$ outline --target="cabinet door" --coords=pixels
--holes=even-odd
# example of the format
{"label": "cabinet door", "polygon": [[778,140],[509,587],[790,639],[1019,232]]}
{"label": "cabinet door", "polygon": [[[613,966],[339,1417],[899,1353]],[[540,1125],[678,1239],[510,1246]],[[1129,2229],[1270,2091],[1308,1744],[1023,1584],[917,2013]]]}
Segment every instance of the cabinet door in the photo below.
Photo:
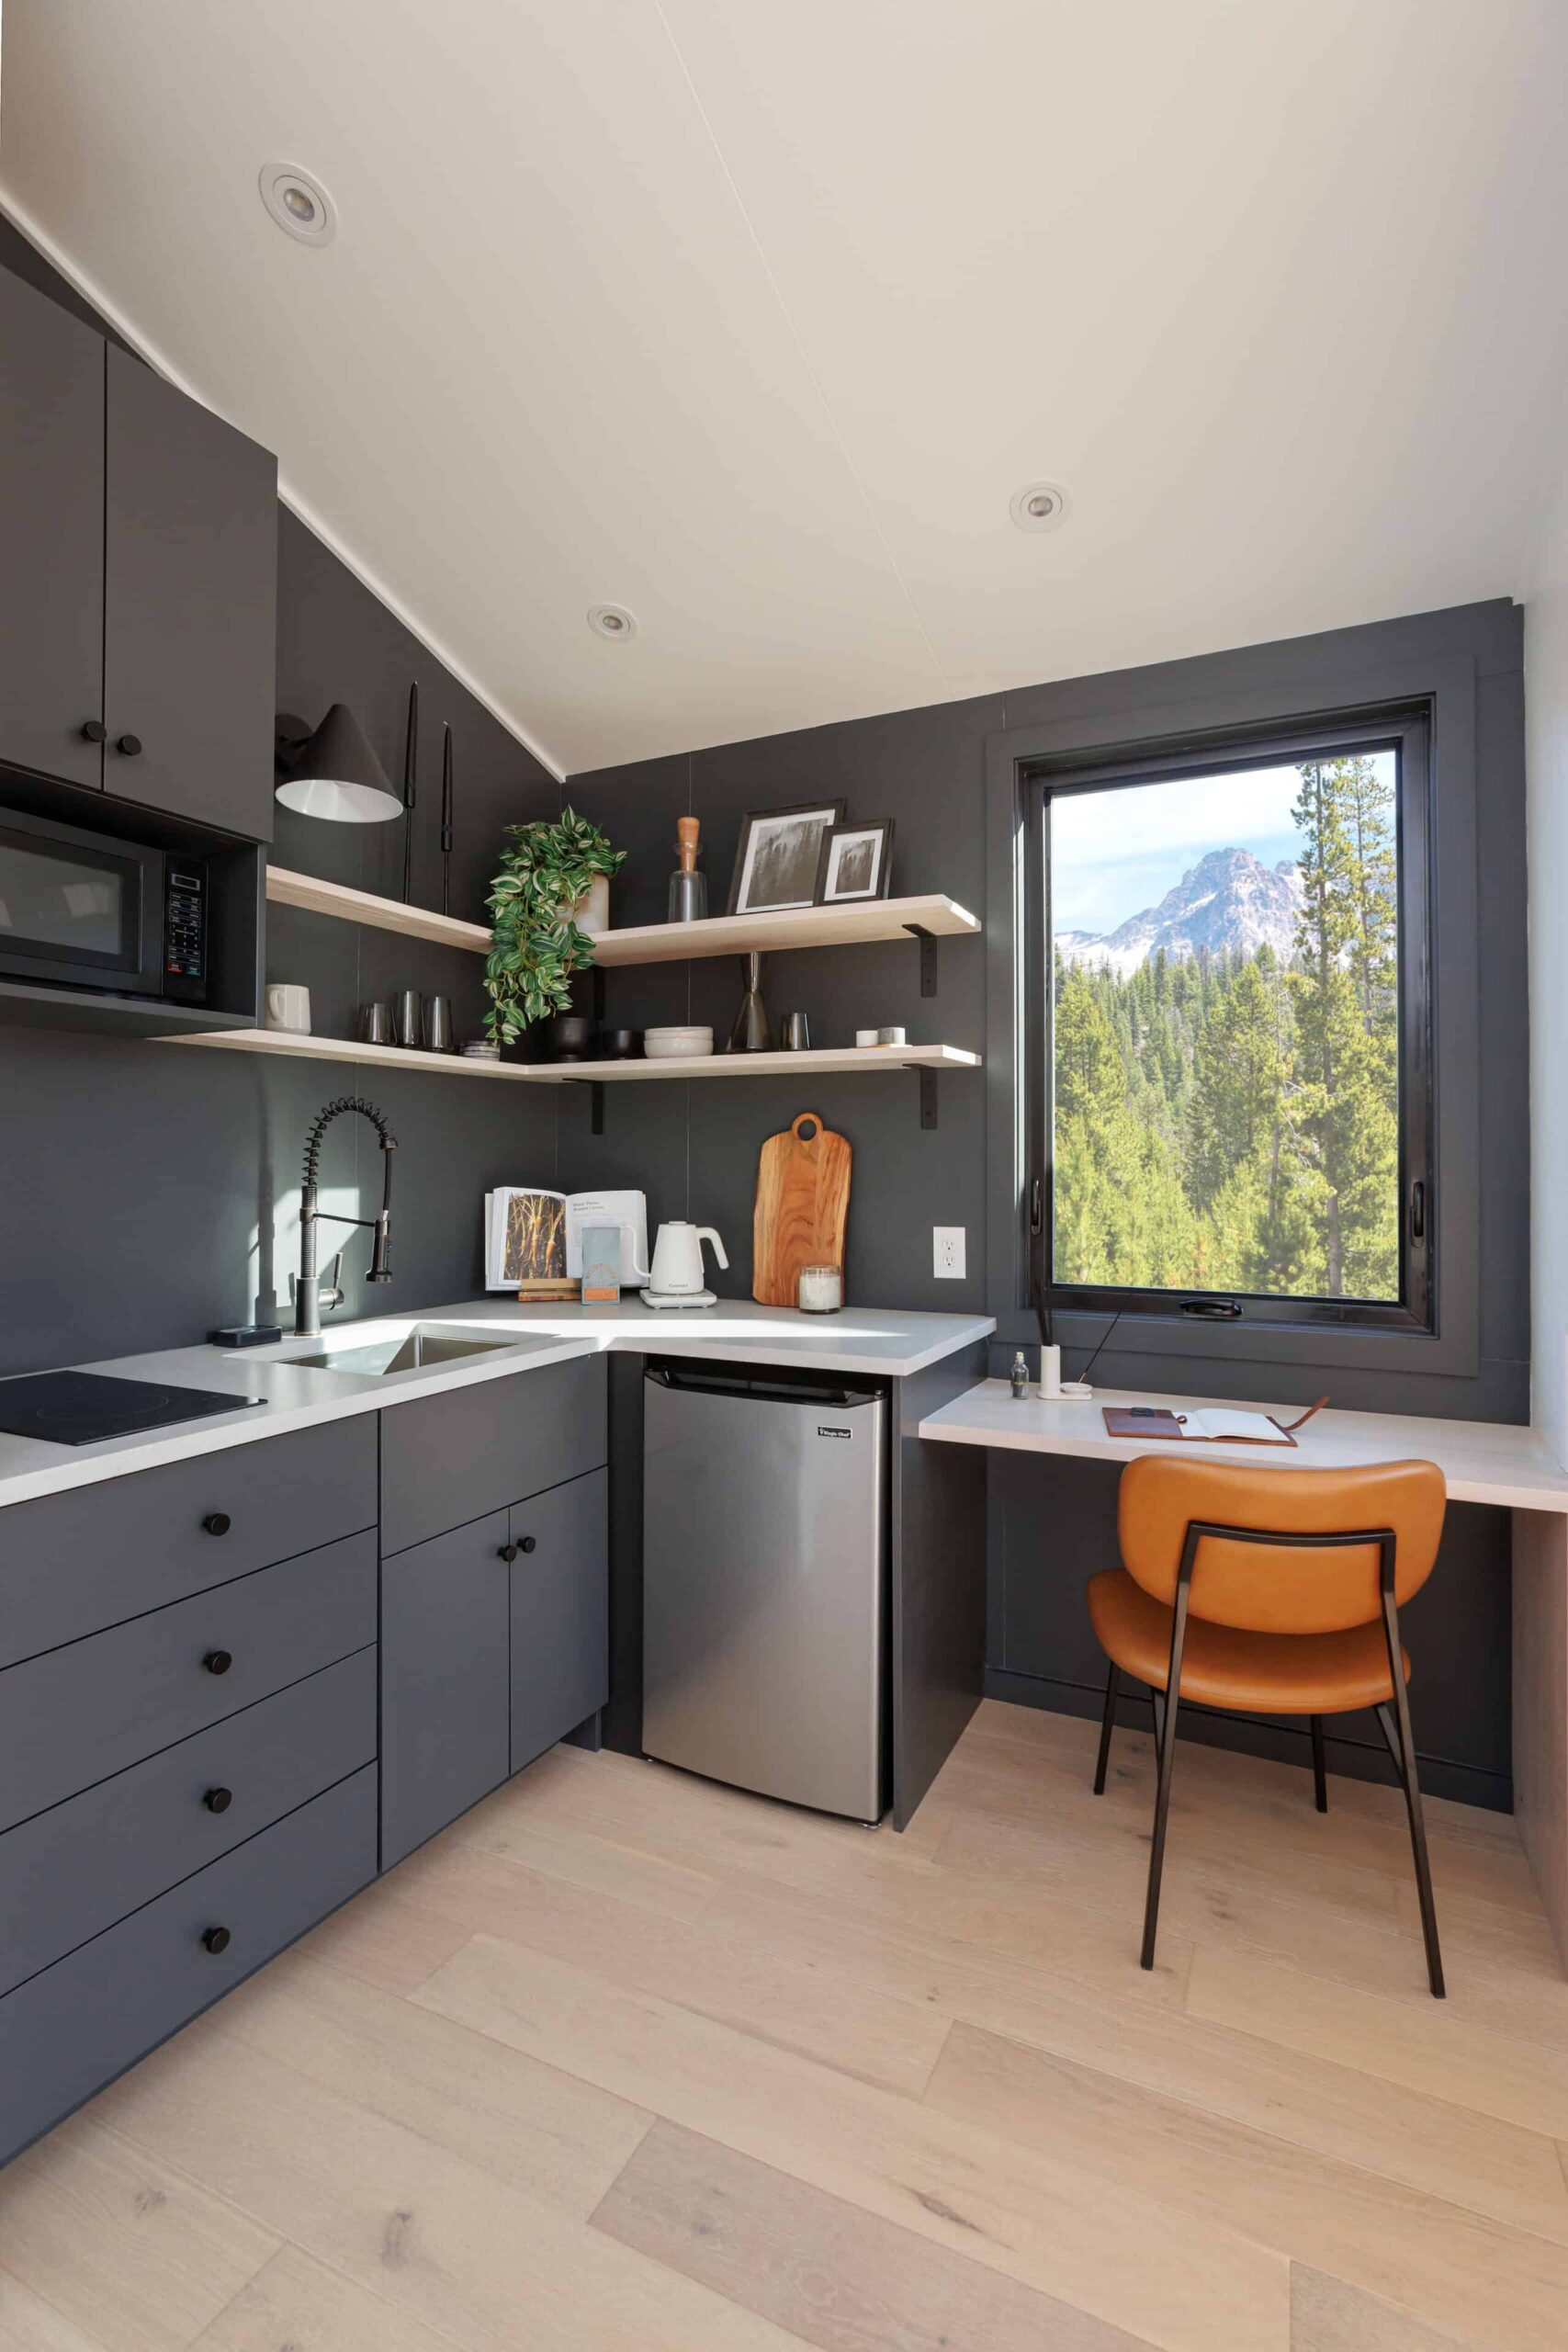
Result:
{"label": "cabinet door", "polygon": [[511,1569],[511,1770],[518,1770],[605,1703],[608,1694],[608,1473],[601,1469],[512,1508],[511,1542],[517,1554]]}
{"label": "cabinet door", "polygon": [[107,353],[104,659],[105,787],[118,797],[260,841],[271,838],[275,707],[276,525],[276,463],[273,457],[114,346]]}
{"label": "cabinet door", "polygon": [[0,759],[83,786],[102,786],[103,747],[80,731],[102,721],[105,342],[69,312],[6,271],[0,270]]}
{"label": "cabinet door", "polygon": [[508,1571],[501,1554],[508,1540],[508,1519],[503,1511],[383,1560],[381,1627],[382,1763],[381,1860],[383,1870],[400,1860],[508,1777]]}

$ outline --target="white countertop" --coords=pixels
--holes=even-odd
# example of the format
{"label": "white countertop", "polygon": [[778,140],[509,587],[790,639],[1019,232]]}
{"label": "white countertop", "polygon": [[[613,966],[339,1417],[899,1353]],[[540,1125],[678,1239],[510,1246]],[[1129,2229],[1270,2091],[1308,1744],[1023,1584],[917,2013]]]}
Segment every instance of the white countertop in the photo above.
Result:
{"label": "white countertop", "polygon": [[[1300,1432],[1295,1448],[1180,1442],[1180,1451],[1203,1459],[1245,1464],[1247,1468],[1343,1467],[1416,1458],[1435,1462],[1444,1470],[1450,1499],[1568,1514],[1568,1476],[1537,1434],[1522,1426],[1325,1408]],[[1149,1451],[1177,1451],[1171,1442],[1112,1438],[1105,1431],[1101,1407],[1156,1403],[1177,1408],[1226,1406],[1252,1411],[1271,1409],[1289,1421],[1301,1407],[1269,1407],[1231,1400],[1097,1389],[1092,1400],[1012,1398],[1008,1382],[990,1379],[966,1391],[919,1424],[922,1439],[1123,1463]]]}
{"label": "white countertop", "polygon": [[[646,1352],[887,1376],[909,1375],[987,1336],[995,1326],[986,1317],[850,1308],[826,1318],[732,1300],[706,1309],[653,1310],[630,1295],[620,1306],[526,1306],[500,1295],[367,1319],[328,1323],[318,1339],[288,1338],[271,1348],[227,1351],[206,1345],[62,1368],[233,1395],[236,1411],[76,1448],[0,1432],[0,1507],[369,1411],[479,1382],[601,1352]],[[414,1323],[507,1341],[507,1351],[385,1376],[304,1367],[294,1359],[372,1338],[378,1330]]]}

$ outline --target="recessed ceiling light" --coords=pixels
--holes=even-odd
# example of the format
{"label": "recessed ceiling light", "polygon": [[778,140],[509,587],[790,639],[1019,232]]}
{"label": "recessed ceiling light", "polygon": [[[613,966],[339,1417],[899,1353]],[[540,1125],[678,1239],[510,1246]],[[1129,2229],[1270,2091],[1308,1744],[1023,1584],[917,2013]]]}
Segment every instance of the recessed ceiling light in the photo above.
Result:
{"label": "recessed ceiling light", "polygon": [[1043,532],[1058,528],[1066,518],[1068,505],[1067,494],[1060,485],[1051,481],[1036,481],[1025,485],[1013,495],[1010,504],[1011,519],[1019,529],[1032,532]]}
{"label": "recessed ceiling light", "polygon": [[332,241],[337,225],[336,209],[328,192],[312,175],[293,164],[274,163],[264,165],[258,178],[263,201],[275,222],[294,239],[310,245],[321,246]]}
{"label": "recessed ceiling light", "polygon": [[634,616],[626,608],[613,605],[596,605],[589,609],[587,616],[590,627],[602,637],[611,641],[625,642],[636,634],[637,625]]}

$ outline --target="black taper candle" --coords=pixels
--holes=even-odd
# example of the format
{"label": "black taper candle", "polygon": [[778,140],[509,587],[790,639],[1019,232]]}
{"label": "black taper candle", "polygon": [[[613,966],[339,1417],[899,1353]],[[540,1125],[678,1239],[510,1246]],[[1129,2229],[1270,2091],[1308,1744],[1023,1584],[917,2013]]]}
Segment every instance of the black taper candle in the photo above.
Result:
{"label": "black taper candle", "polygon": [[450,866],[454,838],[453,823],[454,807],[453,737],[450,724],[443,723],[443,775],[440,839],[443,857],[442,913],[450,913]]}
{"label": "black taper candle", "polygon": [[416,800],[417,744],[418,735],[418,688],[416,681],[410,685],[402,793],[404,836],[401,899],[408,904],[412,896],[412,817]]}

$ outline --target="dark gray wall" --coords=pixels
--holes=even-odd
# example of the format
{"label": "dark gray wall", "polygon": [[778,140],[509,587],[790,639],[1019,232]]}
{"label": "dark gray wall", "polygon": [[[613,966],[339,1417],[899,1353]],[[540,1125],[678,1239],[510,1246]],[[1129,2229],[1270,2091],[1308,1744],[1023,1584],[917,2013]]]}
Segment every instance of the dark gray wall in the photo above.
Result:
{"label": "dark gray wall", "polygon": [[[347,1064],[318,1064],[28,1029],[6,1021],[0,1039],[0,1374],[193,1342],[219,1323],[248,1319],[256,1294],[287,1293],[293,1247],[275,1264],[268,1238],[280,1226],[292,1239],[305,1125],[330,1096],[364,1091],[379,1102],[400,1141],[394,1194],[392,1287],[367,1293],[367,1235],[344,1233],[350,1313],[427,1306],[472,1295],[481,1284],[480,1200],[491,1183],[556,1180],[555,1096],[468,1077],[376,1076]],[[408,684],[417,678],[422,696],[422,752],[413,897],[437,906],[440,721],[455,727],[457,831],[452,910],[478,920],[502,825],[558,808],[559,786],[291,514],[279,509],[278,705],[316,721],[333,699],[353,707],[395,781],[400,775]],[[308,981],[317,1032],[351,1035],[359,1001],[405,984],[455,997],[460,1033],[477,1033],[483,1011],[479,958],[274,907],[268,919],[268,978]],[[279,811],[272,862],[383,892],[400,888],[401,825],[339,828]],[[379,1152],[363,1120],[340,1120],[323,1149],[323,1184],[359,1191],[359,1208],[379,1204]],[[93,316],[7,224],[0,221],[0,262],[87,318]]]}
{"label": "dark gray wall", "polygon": [[[1517,609],[1502,602],[822,728],[571,776],[568,796],[632,853],[615,888],[615,923],[662,921],[678,814],[700,817],[712,905],[723,908],[743,812],[841,793],[852,816],[895,818],[894,890],[942,889],[986,914],[986,742],[1000,731],[1278,688],[1282,712],[1321,707],[1322,680],[1442,658],[1474,662],[1481,1214],[1468,1240],[1480,1263],[1480,1360],[1473,1377],[1416,1379],[1235,1363],[1217,1344],[1162,1366],[1165,1387],[1307,1402],[1327,1385],[1343,1406],[1500,1419],[1528,1419],[1528,1129],[1521,637]],[[731,1254],[730,1293],[750,1291],[751,1205],[759,1146],[800,1110],[813,1108],[852,1140],[855,1154],[847,1251],[850,1302],[985,1312],[987,1218],[1010,1216],[1006,1172],[988,1174],[984,1075],[944,1076],[936,1132],[919,1129],[916,1080],[910,1074],[605,1090],[605,1135],[591,1136],[586,1101],[568,1093],[560,1114],[562,1181],[570,1186],[633,1182],[648,1189],[650,1219],[685,1216],[717,1226]],[[1099,1671],[1086,1646],[1082,1579],[1114,1557],[1113,1478],[1079,1480],[1069,1506],[1063,1464],[992,1458],[989,1668],[993,1689],[1068,1708],[1083,1704]],[[1413,1617],[1432,1661],[1414,1701],[1418,1742],[1450,1792],[1507,1802],[1507,1519],[1474,1509],[1456,1515],[1443,1562]],[[921,999],[914,944],[771,957],[763,968],[770,1011],[807,1010],[815,1044],[849,1044],[856,1027],[902,1022],[911,1035],[984,1050],[987,1033],[985,945],[962,939],[941,946],[939,996]],[[608,1018],[632,1025],[692,1017],[726,1031],[739,994],[739,964],[729,960],[607,973]],[[931,1272],[931,1225],[967,1228],[967,1279],[938,1283]],[[1149,1384],[1148,1363],[1108,1348],[1095,1375],[1107,1385]],[[1483,1661],[1473,1681],[1456,1688],[1437,1664],[1443,1657]],[[1271,1735],[1237,1726],[1238,1742],[1268,1747]]]}

